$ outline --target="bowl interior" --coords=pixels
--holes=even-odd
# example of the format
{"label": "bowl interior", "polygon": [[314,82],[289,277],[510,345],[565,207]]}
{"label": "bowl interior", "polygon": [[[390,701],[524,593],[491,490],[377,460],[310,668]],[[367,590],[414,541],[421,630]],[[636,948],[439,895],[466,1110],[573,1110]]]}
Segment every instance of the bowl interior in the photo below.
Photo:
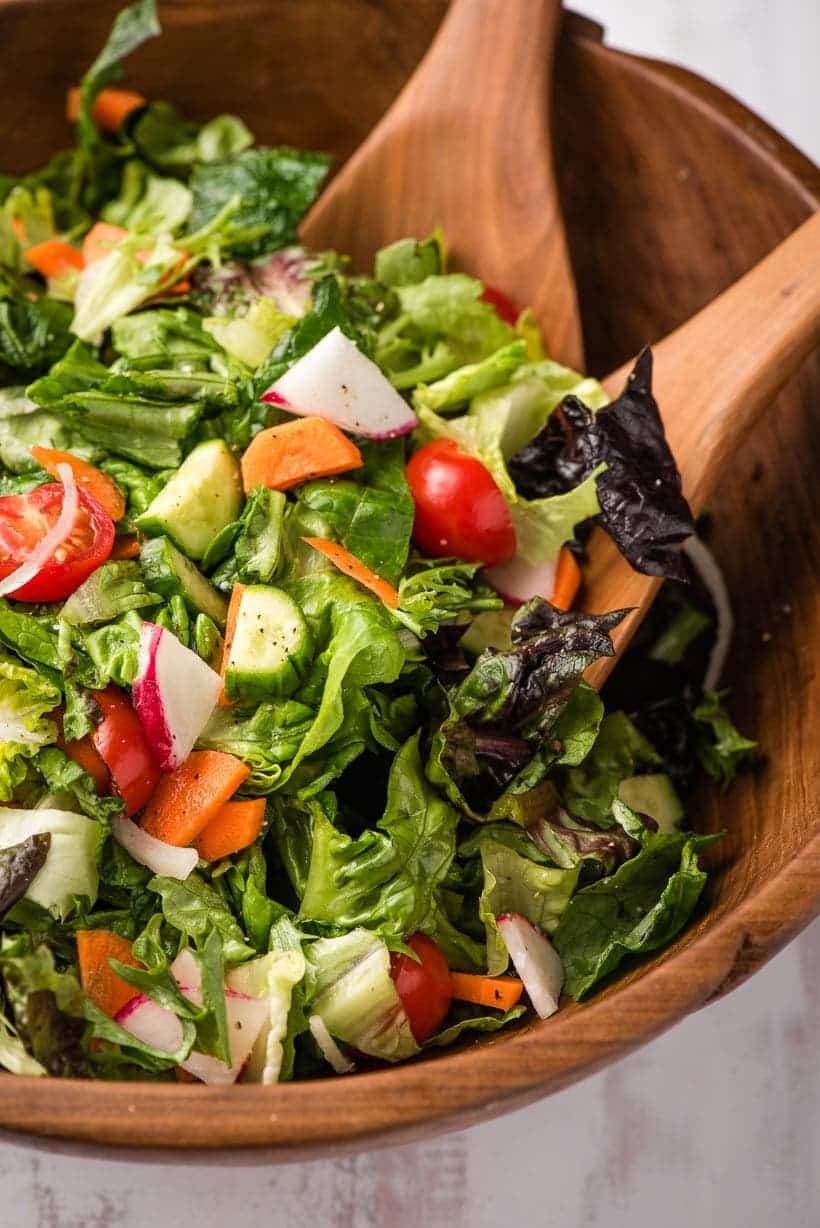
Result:
{"label": "bowl interior", "polygon": [[[818,828],[818,680],[812,657],[820,624],[815,565],[820,549],[815,482],[820,446],[813,409],[820,397],[820,360],[815,356],[787,388],[739,452],[712,507],[713,542],[734,596],[738,627],[728,674],[733,709],[769,759],[758,774],[741,778],[728,795],[704,789],[695,806],[697,827],[728,834],[709,856],[714,870],[700,916],[669,952],[638,967],[585,1008],[570,1007],[545,1026],[525,1024],[516,1033],[428,1062],[357,1078],[275,1089],[205,1089],[66,1084],[0,1078],[0,1125],[97,1142],[192,1147],[270,1144],[309,1151],[390,1132],[404,1136],[475,1119],[561,1086],[647,1037],[739,980],[816,913],[820,896]],[[820,203],[820,178],[815,168],[737,103],[688,73],[616,53],[598,43],[587,25],[570,21],[562,39],[555,104],[557,169],[583,314],[589,370],[602,375],[692,314],[767,252]],[[132,57],[129,80],[147,96],[170,98],[197,119],[228,109],[242,115],[260,140],[323,148],[344,159],[383,112],[423,53],[446,7],[444,0],[274,0],[237,0],[233,5],[177,0],[161,6],[165,35]],[[62,113],[64,92],[100,47],[119,0],[8,0],[0,6],[3,171],[31,169],[70,138]]]}

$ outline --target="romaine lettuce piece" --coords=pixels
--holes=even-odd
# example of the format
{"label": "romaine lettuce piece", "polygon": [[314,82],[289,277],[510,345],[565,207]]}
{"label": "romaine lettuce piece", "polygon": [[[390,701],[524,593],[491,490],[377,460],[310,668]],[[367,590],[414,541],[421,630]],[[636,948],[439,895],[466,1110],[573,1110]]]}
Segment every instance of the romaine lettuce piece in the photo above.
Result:
{"label": "romaine lettuce piece", "polygon": [[0,809],[0,848],[9,848],[34,835],[49,832],[51,841],[45,864],[26,892],[26,898],[49,910],[62,920],[71,914],[78,897],[86,897],[91,907],[96,902],[98,887],[98,862],[104,831],[100,824],[80,814],[54,809],[24,810]]}
{"label": "romaine lettuce piece", "polygon": [[254,370],[267,358],[278,341],[295,324],[295,318],[280,311],[269,298],[259,297],[251,304],[245,315],[234,318],[223,316],[216,316],[206,319],[203,324],[205,331],[211,334],[227,352]]}
{"label": "romaine lettuce piece", "polygon": [[230,989],[254,997],[266,998],[269,1005],[269,1015],[258,1036],[242,1077],[244,1081],[271,1085],[279,1081],[284,1057],[284,1042],[287,1036],[289,1015],[294,987],[304,978],[306,967],[305,958],[301,950],[275,951],[239,966],[228,973],[227,984]]}
{"label": "romaine lettuce piece", "polygon": [[8,802],[26,775],[27,764],[42,746],[55,741],[57,736],[56,724],[46,716],[59,704],[61,696],[58,688],[34,670],[0,657],[0,801]]}
{"label": "romaine lettuce piece", "polygon": [[340,937],[319,939],[308,948],[307,956],[314,982],[313,994],[310,1003],[311,1013],[319,1014],[332,1036],[367,1054],[388,1061],[398,1061],[420,1052],[390,973],[390,953],[384,942],[372,932],[358,928]]}

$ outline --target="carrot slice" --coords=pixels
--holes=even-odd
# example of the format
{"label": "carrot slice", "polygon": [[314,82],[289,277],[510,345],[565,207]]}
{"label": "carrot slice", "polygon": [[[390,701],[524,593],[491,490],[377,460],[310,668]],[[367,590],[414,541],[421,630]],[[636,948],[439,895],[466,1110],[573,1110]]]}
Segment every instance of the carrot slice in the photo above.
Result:
{"label": "carrot slice", "polygon": [[139,991],[125,981],[111,968],[109,960],[113,958],[130,967],[139,968],[144,966],[132,955],[132,944],[124,938],[112,932],[104,930],[78,930],[76,936],[81,985],[88,998],[109,1017],[113,1018]]}
{"label": "carrot slice", "polygon": [[220,672],[223,682],[223,688],[218,700],[219,705],[225,707],[231,706],[231,702],[227,697],[224,685],[225,675],[235,632],[239,610],[245,586],[237,582],[233,587],[226,616],[226,624],[223,645],[223,652]]}
{"label": "carrot slice", "polygon": [[116,561],[133,559],[139,557],[140,551],[140,543],[136,534],[128,534],[116,538],[109,558]]}
{"label": "carrot slice", "polygon": [[187,847],[199,836],[250,774],[247,766],[235,756],[219,751],[195,750],[183,764],[171,774],[162,777],[143,814],[142,827],[152,836],[176,847]]}
{"label": "carrot slice", "polygon": [[35,445],[29,450],[39,465],[55,478],[59,478],[58,465],[67,464],[70,468],[77,484],[88,494],[93,497],[115,522],[122,518],[126,509],[125,499],[115,482],[108,476],[89,463],[69,453]]}
{"label": "carrot slice", "polygon": [[25,249],[24,254],[27,261],[45,278],[55,277],[70,269],[82,269],[85,263],[82,252],[70,244],[58,239],[51,239]]}
{"label": "carrot slice", "polygon": [[553,586],[553,592],[550,598],[551,604],[557,608],[564,611],[570,610],[580,587],[582,575],[579,565],[573,553],[563,546],[559,555]]}
{"label": "carrot slice", "polygon": [[258,838],[262,828],[265,812],[265,798],[227,801],[194,842],[200,857],[207,861],[216,861],[247,848]]}
{"label": "carrot slice", "polygon": [[[108,88],[100,91],[92,107],[92,116],[97,126],[103,131],[112,133],[118,131],[129,114],[134,110],[146,104],[146,99],[135,91],[113,88]],[[66,118],[73,124],[79,119],[80,111],[81,93],[79,87],[72,87],[66,93]]]}
{"label": "carrot slice", "polygon": [[361,466],[363,462],[360,451],[335,424],[321,417],[304,417],[262,431],[252,440],[241,461],[241,467],[245,491],[250,492],[256,485],[280,490],[288,490],[310,479],[335,475]]}
{"label": "carrot slice", "polygon": [[93,779],[97,793],[101,795],[106,795],[112,792],[110,772],[94,746],[91,737],[87,735],[81,739],[66,742],[60,734],[57,741],[58,747],[75,763],[79,766]]}
{"label": "carrot slice", "polygon": [[451,972],[451,985],[452,995],[455,999],[507,1011],[517,1004],[523,991],[523,984],[520,979],[512,977],[494,977],[471,974]]}
{"label": "carrot slice", "polygon": [[302,540],[325,556],[341,571],[371,591],[391,609],[396,609],[399,603],[397,590],[369,568],[354,555],[339,544],[322,538],[304,537]]}
{"label": "carrot slice", "polygon": [[107,222],[96,222],[84,236],[82,252],[86,266],[104,258],[129,232],[124,228]]}

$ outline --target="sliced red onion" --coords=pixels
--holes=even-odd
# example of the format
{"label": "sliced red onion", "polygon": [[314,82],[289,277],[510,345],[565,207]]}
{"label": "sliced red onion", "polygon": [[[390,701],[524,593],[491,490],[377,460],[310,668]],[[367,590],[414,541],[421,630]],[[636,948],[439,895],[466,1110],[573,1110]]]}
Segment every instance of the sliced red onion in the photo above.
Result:
{"label": "sliced red onion", "polygon": [[195,868],[199,859],[197,851],[192,848],[182,848],[171,845],[157,839],[141,828],[130,819],[119,816],[112,821],[112,833],[117,842],[122,845],[134,860],[150,869],[155,874],[184,881]]}
{"label": "sliced red onion", "polygon": [[687,556],[709,594],[715,609],[717,622],[715,640],[703,679],[703,691],[711,691],[717,688],[723,673],[734,629],[734,621],[728,589],[722,572],[713,554],[700,538],[693,536],[685,541],[681,548]]}
{"label": "sliced red onion", "polygon": [[496,922],[513,964],[539,1017],[546,1018],[557,1011],[564,978],[564,971],[561,959],[543,932],[520,914],[513,913],[496,917]]}
{"label": "sliced red onion", "polygon": [[12,595],[35,577],[51,559],[72,533],[79,506],[79,496],[73,473],[69,465],[63,463],[57,466],[57,472],[64,489],[60,514],[54,524],[43,537],[27,560],[6,577],[0,581],[0,596]]}
{"label": "sliced red onion", "polygon": [[320,1015],[312,1014],[308,1021],[310,1030],[316,1043],[326,1060],[337,1074],[346,1074],[355,1070],[355,1063],[343,1053],[328,1030]]}

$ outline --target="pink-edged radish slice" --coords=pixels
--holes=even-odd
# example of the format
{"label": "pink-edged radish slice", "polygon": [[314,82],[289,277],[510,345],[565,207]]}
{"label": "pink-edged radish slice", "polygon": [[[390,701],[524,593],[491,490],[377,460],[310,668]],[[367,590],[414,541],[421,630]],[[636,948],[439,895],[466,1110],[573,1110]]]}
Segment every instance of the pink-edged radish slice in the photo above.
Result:
{"label": "pink-edged radish slice", "polygon": [[134,707],[161,768],[168,772],[175,770],[187,759],[216,705],[222,688],[221,678],[198,655],[187,648],[170,631],[146,621],[141,626],[137,675],[132,692]]}
{"label": "pink-edged radish slice", "polygon": [[[180,1064],[182,1069],[209,1085],[222,1085],[235,1083],[249,1057],[261,1030],[268,1017],[268,1003],[265,999],[249,997],[227,989],[226,994],[226,1006],[231,1062],[230,1067],[217,1058],[194,1051]],[[184,993],[194,1000],[194,995],[183,988]]]}
{"label": "pink-edged radish slice", "polygon": [[536,564],[530,564],[521,557],[516,555],[510,562],[484,569],[483,575],[492,588],[510,605],[521,606],[533,597],[539,596],[549,600],[554,591],[557,568],[557,558]]}
{"label": "pink-edged radish slice", "polygon": [[419,424],[416,416],[373,361],[366,357],[337,326],[300,359],[262,395],[262,401],[285,408],[288,412],[301,416],[322,416],[346,431],[372,439],[385,440],[409,433]]}
{"label": "pink-edged radish slice", "polygon": [[195,849],[172,846],[150,835],[130,819],[119,816],[112,820],[112,836],[130,855],[136,862],[147,867],[155,874],[184,881],[196,867],[199,857]]}
{"label": "pink-edged radish slice", "polygon": [[179,986],[182,993],[197,1003],[201,1003],[201,969],[198,961],[189,947],[185,947],[177,956],[170,967],[170,971]]}
{"label": "pink-edged radish slice", "polygon": [[180,1048],[183,1038],[182,1024],[174,1013],[160,1006],[147,996],[139,994],[124,1005],[115,1017],[115,1022],[139,1040],[157,1050],[170,1054],[176,1053]]}
{"label": "pink-edged radish slice", "polygon": [[496,917],[496,922],[513,964],[538,1015],[542,1018],[547,1018],[557,1011],[565,974],[561,959],[544,933],[520,914],[514,913]]}
{"label": "pink-edged radish slice", "polygon": [[310,1030],[317,1045],[325,1059],[337,1074],[343,1074],[350,1073],[355,1070],[355,1063],[343,1053],[330,1033],[321,1017],[314,1013],[308,1020]]}

